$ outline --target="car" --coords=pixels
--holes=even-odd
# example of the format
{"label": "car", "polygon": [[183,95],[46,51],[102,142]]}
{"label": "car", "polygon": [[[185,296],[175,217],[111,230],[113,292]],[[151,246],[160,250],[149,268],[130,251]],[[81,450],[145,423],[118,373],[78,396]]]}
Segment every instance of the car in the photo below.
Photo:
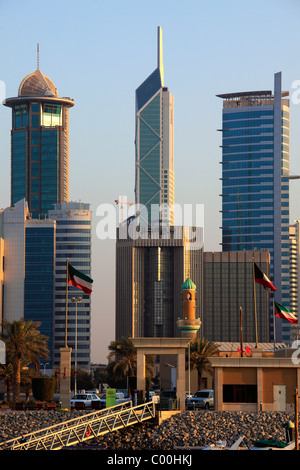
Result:
{"label": "car", "polygon": [[195,395],[187,400],[187,407],[189,410],[194,409],[200,408],[209,409],[209,408],[214,406],[214,391],[212,390],[199,390],[201,391],[197,391]]}
{"label": "car", "polygon": [[100,402],[100,398],[95,394],[82,393],[74,396],[71,400],[71,408],[75,408],[76,406],[76,404],[83,404],[84,408],[91,408],[92,406],[92,402]]}

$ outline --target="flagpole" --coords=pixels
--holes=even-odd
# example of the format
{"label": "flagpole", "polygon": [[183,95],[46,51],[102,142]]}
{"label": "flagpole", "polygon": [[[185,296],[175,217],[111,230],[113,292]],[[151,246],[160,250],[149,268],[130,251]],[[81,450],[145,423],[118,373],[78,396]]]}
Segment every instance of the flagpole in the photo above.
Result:
{"label": "flagpole", "polygon": [[65,346],[67,349],[67,327],[68,309],[68,267],[69,261],[67,257],[66,264],[66,307],[65,324]]}
{"label": "flagpole", "polygon": [[273,297],[273,334],[274,350],[274,356],[275,354],[275,330],[276,332],[275,327],[275,302]]}
{"label": "flagpole", "polygon": [[256,340],[256,348],[258,348],[258,341],[257,324],[257,319],[256,302],[256,297],[255,280],[255,276],[254,259],[254,255],[253,257],[253,283],[254,301],[254,306],[255,318],[255,322]]}
{"label": "flagpole", "polygon": [[241,352],[241,357],[243,357],[243,335],[242,318],[242,308],[240,305],[240,336]]}

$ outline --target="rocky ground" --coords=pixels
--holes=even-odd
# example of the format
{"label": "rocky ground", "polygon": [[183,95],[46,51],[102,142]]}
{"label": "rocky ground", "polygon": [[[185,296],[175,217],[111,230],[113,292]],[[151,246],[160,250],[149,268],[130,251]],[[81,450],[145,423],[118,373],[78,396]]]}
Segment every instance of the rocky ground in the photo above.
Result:
{"label": "rocky ground", "polygon": [[[257,412],[253,413],[237,412],[226,412],[202,411],[189,411],[176,415],[164,421],[159,425],[151,422],[147,422],[105,435],[96,439],[87,441],[81,445],[96,446],[110,450],[123,449],[135,450],[146,449],[154,449],[167,450],[185,446],[204,446],[222,440],[229,442],[237,437],[239,432],[245,437],[244,441],[251,445],[253,440],[274,438],[285,441],[286,437],[285,425],[289,420],[293,422],[295,418],[294,414],[279,412]],[[74,418],[85,412],[79,411],[66,412],[48,411],[0,411],[0,442],[70,419]]]}

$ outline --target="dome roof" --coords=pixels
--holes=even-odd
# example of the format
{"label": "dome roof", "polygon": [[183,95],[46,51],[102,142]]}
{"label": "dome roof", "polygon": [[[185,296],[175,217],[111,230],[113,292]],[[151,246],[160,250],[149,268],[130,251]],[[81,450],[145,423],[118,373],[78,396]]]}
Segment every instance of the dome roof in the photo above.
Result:
{"label": "dome roof", "polygon": [[184,283],[183,285],[182,283],[181,290],[196,290],[196,286],[189,277],[188,277]]}
{"label": "dome roof", "polygon": [[29,96],[58,97],[57,89],[51,80],[46,76],[38,69],[35,72],[28,75],[24,78],[20,84],[18,92],[18,96]]}

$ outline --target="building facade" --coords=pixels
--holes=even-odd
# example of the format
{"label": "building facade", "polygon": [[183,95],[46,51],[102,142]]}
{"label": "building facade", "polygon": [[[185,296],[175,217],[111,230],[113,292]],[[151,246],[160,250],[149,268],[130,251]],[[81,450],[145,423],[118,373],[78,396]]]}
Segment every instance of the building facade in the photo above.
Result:
{"label": "building facade", "polygon": [[56,220],[56,248],[55,271],[55,286],[54,290],[55,296],[54,341],[54,365],[58,366],[60,362],[60,348],[66,345],[72,348],[72,367],[75,367],[75,360],[79,369],[88,369],[90,363],[91,341],[91,298],[81,290],[68,284],[68,299],[67,295],[67,274],[66,270],[67,258],[72,266],[82,273],[91,276],[91,214],[90,205],[85,203],[70,202],[68,203],[56,204],[53,210],[49,211],[49,219]]}
{"label": "building facade", "polygon": [[50,369],[53,367],[54,323],[54,292],[55,274],[56,234],[56,221],[47,219],[43,220],[32,219],[25,222],[25,272],[24,295],[24,317],[25,321],[29,321],[40,322],[39,331],[48,338],[49,359],[40,362]]}
{"label": "building facade", "polygon": [[[267,249],[271,254],[270,277],[276,288],[275,300],[289,308],[289,102],[287,92],[282,92],[281,73],[276,73],[274,77],[274,93],[267,91],[237,93],[218,95],[223,100],[222,125],[222,251],[260,250]],[[289,340],[289,325],[275,320],[276,341]],[[274,317],[270,314],[270,323]]]}
{"label": "building facade", "polygon": [[[260,285],[253,282],[253,260],[268,277],[270,270],[270,254],[267,250],[248,252],[244,251],[236,252],[205,252],[203,267],[203,308],[204,312],[203,319],[203,335],[206,339],[219,342],[241,342],[241,325],[243,334],[243,340],[250,342],[270,342],[270,320],[269,316],[270,294]],[[242,326],[240,319],[240,307],[242,307]]]}
{"label": "building facade", "polygon": [[20,84],[17,97],[8,98],[2,103],[12,109],[11,152],[11,205],[24,198],[28,203],[29,210],[33,218],[42,218],[46,216],[49,209],[53,209],[54,204],[68,201],[69,145],[69,108],[75,104],[71,98],[60,98],[52,81],[37,68],[35,72],[26,76]]}
{"label": "building facade", "polygon": [[56,223],[52,220],[41,220],[31,219],[27,203],[24,199],[0,212],[0,222],[1,230],[0,235],[2,250],[2,287],[1,291],[2,299],[1,305],[2,317],[9,322],[22,320],[40,322],[39,331],[47,337],[47,345],[49,352],[49,359],[40,361],[47,364],[47,369],[52,369],[53,363],[54,302],[55,242]]}
{"label": "building facade", "polygon": [[174,123],[173,96],[164,84],[164,78],[162,48],[162,31],[158,26],[158,48],[157,67],[154,71],[136,90],[136,127],[135,146],[136,152],[135,203],[141,206],[145,206],[145,210],[140,210],[140,223],[145,225],[162,220],[174,224],[174,218],[172,208],[174,201]]}
{"label": "building facade", "polygon": [[184,281],[190,276],[197,286],[196,297],[196,319],[202,319],[202,281],[203,247],[202,241],[191,249],[192,233],[187,234],[184,227],[174,227],[170,228],[170,234],[164,239],[162,229],[158,229],[154,237],[150,227],[146,227],[140,232],[141,236],[135,239],[129,236],[122,236],[121,229],[117,229],[116,258],[116,338],[125,337],[180,337],[181,333],[177,326],[177,320],[182,314],[182,300],[181,287]]}
{"label": "building facade", "polygon": [[[296,221],[290,225],[289,237],[290,245],[290,309],[293,314],[299,319],[299,303],[300,281],[300,275],[299,277],[300,269],[300,221]],[[297,324],[291,326],[291,339],[294,340],[298,338],[300,333],[299,328]]]}

